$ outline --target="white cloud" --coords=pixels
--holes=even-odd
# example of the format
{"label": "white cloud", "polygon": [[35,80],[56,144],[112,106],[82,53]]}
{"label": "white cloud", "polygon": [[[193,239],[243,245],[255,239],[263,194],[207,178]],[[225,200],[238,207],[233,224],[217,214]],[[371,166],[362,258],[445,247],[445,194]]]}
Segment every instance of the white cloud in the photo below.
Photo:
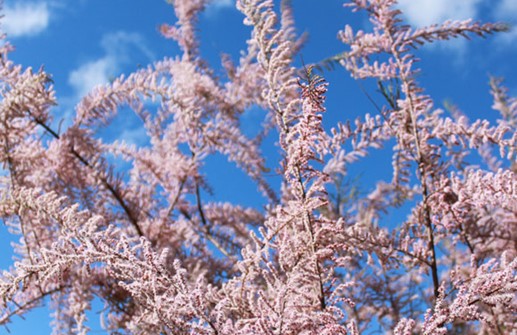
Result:
{"label": "white cloud", "polygon": [[[416,28],[420,28],[435,24],[440,24],[448,20],[455,20],[478,19],[481,7],[484,0],[398,0],[398,6],[408,23]],[[467,50],[467,41],[462,38],[457,38],[444,43],[437,43],[427,44],[423,47],[429,50],[440,50],[455,54],[453,61],[458,65],[462,64],[465,58]]]}
{"label": "white cloud", "polygon": [[68,81],[74,88],[78,96],[84,96],[94,87],[100,84],[104,84],[108,82],[111,75],[112,75],[112,71],[116,70],[118,66],[115,59],[111,57],[104,57],[84,64],[70,73]]}
{"label": "white cloud", "polygon": [[44,31],[48,26],[50,17],[50,13],[46,3],[22,3],[18,2],[13,6],[7,5],[3,11],[5,17],[0,21],[1,23],[2,31],[6,33],[10,37],[34,36]]}
{"label": "white cloud", "polygon": [[74,88],[77,97],[83,97],[95,86],[108,83],[110,79],[119,75],[124,64],[130,63],[130,51],[135,48],[150,60],[154,58],[153,54],[146,46],[142,38],[139,34],[120,31],[115,33],[106,34],[101,41],[101,45],[106,53],[103,56],[93,60],[84,63],[70,73],[68,80],[69,84]]}
{"label": "white cloud", "polygon": [[[478,6],[483,0],[399,0],[399,7],[403,12],[409,23],[417,27],[427,26],[433,24],[439,24],[448,19],[455,20],[460,20],[477,17]],[[507,0],[511,2],[516,0]]]}
{"label": "white cloud", "polygon": [[[496,34],[495,38],[496,44],[506,47],[514,44],[517,39],[517,0],[399,0],[399,6],[408,22],[415,27],[422,27],[434,24],[439,24],[447,20],[480,19],[484,22],[491,21],[501,21],[509,23],[511,29],[509,32]],[[449,49],[459,52],[461,56],[465,56],[464,52],[467,44],[463,39],[459,39],[443,44],[433,44],[427,47],[435,48],[435,45],[439,45],[441,49]],[[483,2],[490,11],[483,13]],[[486,15],[481,14],[488,14],[489,18],[487,19]]]}

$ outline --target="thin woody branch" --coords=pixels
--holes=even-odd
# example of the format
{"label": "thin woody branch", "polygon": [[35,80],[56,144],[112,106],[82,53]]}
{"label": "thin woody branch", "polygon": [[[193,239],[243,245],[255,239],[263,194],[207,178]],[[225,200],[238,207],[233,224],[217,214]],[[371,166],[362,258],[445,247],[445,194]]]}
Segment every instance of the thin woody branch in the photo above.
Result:
{"label": "thin woody branch", "polygon": [[[102,183],[113,197],[119,204],[121,206],[134,229],[139,236],[144,236],[144,234],[140,227],[138,223],[138,216],[128,205],[123,198],[123,197],[114,185],[111,184],[105,176],[100,175],[98,171],[90,164],[88,160],[84,157],[72,147],[70,151],[76,159],[77,159],[85,166],[94,172],[96,176]],[[30,111],[27,113],[33,118],[34,122],[39,125],[48,133],[56,139],[60,139],[60,135],[43,122],[42,122],[37,118],[32,115]]]}

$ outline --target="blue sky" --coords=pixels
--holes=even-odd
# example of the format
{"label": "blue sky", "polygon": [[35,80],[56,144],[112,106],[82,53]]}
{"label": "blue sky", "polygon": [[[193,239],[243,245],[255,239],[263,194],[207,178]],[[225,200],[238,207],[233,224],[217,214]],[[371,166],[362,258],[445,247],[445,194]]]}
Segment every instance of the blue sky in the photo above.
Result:
{"label": "blue sky", "polygon": [[[178,55],[178,48],[174,43],[161,37],[157,27],[163,23],[175,23],[173,9],[163,0],[152,1],[122,0],[4,0],[4,18],[0,21],[2,30],[17,50],[9,56],[17,63],[35,68],[42,66],[53,76],[59,104],[54,110],[54,124],[69,124],[75,105],[84,94],[97,84],[103,84],[123,73],[128,73],[164,57]],[[428,46],[418,51],[423,71],[418,79],[434,99],[437,107],[442,107],[443,101],[448,100],[459,106],[471,119],[486,118],[493,120],[497,115],[491,108],[487,75],[504,76],[511,93],[517,96],[517,29],[511,32],[469,42],[462,40]],[[305,63],[313,63],[347,49],[336,38],[337,31],[349,23],[356,29],[369,29],[366,16],[351,13],[349,9],[343,8],[341,0],[293,0],[299,32],[308,32],[309,39],[301,54]],[[400,8],[406,12],[405,18],[412,26],[422,26],[450,19],[472,18],[483,21],[504,21],[517,25],[517,0],[400,0]],[[201,52],[204,58],[219,71],[219,56],[223,52],[237,58],[249,33],[249,28],[242,25],[242,15],[235,9],[233,0],[215,0],[200,19]],[[375,113],[375,109],[361,90],[361,85],[380,102],[380,98],[375,95],[373,83],[366,81],[358,85],[341,67],[323,74],[330,83],[327,101],[326,126],[332,126],[338,120],[352,119],[367,112]],[[249,205],[257,205],[261,200],[255,196],[242,197],[242,194],[256,194],[254,186],[225,162],[214,158],[207,163],[207,173],[217,171],[217,178],[209,178],[217,199],[240,202]],[[108,139],[117,137],[136,144],[142,144],[145,139],[137,118],[125,113],[109,130],[100,135]],[[43,307],[23,319],[17,318],[9,326],[13,334],[50,334],[48,311]],[[367,189],[372,186],[369,182],[379,177],[389,180],[391,175],[390,154],[381,154],[351,168],[351,174],[370,172],[375,174],[375,178],[365,178],[362,186]],[[249,111],[244,126],[252,132],[256,123],[261,121],[260,111]],[[2,224],[0,228],[0,247],[9,250],[8,243],[11,239]],[[9,251],[0,257],[0,265],[3,269],[11,264]],[[92,330],[101,330],[98,321],[92,321]],[[0,335],[7,332],[0,326]],[[92,313],[91,318],[98,318],[98,314]],[[269,152],[274,153],[276,149],[268,148]],[[372,166],[385,168],[372,170]]]}

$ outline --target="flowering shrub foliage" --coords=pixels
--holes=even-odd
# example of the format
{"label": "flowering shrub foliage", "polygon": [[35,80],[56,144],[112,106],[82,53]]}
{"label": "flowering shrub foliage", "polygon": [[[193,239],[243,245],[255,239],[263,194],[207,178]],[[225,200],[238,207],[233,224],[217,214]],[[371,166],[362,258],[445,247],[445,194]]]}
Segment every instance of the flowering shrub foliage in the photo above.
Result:
{"label": "flowering shrub foliage", "polygon": [[[352,123],[338,123],[330,132],[324,129],[326,82],[308,66],[301,71],[292,64],[303,42],[295,33],[292,10],[286,0],[278,7],[270,0],[238,0],[237,7],[245,16],[244,23],[252,28],[246,49],[237,63],[223,57],[227,78],[217,78],[200,56],[195,21],[207,0],[172,0],[178,23],[161,27],[162,34],[180,44],[182,56],[165,59],[94,90],[77,103],[73,124],[61,133],[51,128],[51,107],[57,103],[48,74],[22,67],[9,61],[10,45],[4,41],[0,51],[0,159],[6,172],[1,178],[0,214],[20,241],[14,246],[18,261],[0,276],[0,325],[50,299],[53,305],[54,334],[87,334],[86,312],[96,296],[104,301],[103,327],[113,333],[150,334],[364,334],[377,330],[391,334],[513,334],[517,332],[517,99],[509,97],[499,78],[491,81],[494,108],[502,114],[496,125],[484,120],[471,121],[453,106],[449,117],[436,107],[415,79],[417,71],[413,50],[432,41],[494,33],[507,27],[461,20],[414,30],[402,22],[395,0],[352,0],[346,5],[368,14],[373,28],[370,33],[345,26],[338,36],[349,50],[335,59],[356,78],[375,78],[387,101],[376,115],[366,115]],[[206,156],[220,153],[250,176],[269,203],[263,211],[203,199],[203,190],[209,187],[201,169]],[[331,181],[346,175],[349,166],[379,147],[393,146],[392,182],[379,181],[371,193],[353,199],[345,206],[335,205],[329,195]],[[120,107],[130,107],[142,120],[151,144],[139,147],[121,142],[107,143],[94,136],[99,126],[111,123]],[[282,176],[282,186],[268,184],[261,141],[268,132],[276,133],[283,158],[277,169]],[[256,137],[245,136],[239,125],[244,111],[257,105],[267,113],[262,132]],[[395,227],[383,226],[380,214],[403,203],[413,206],[405,220]],[[116,175],[108,157],[115,155],[129,162],[128,179]],[[487,169],[467,163],[471,151],[479,153]],[[389,81],[396,89],[386,89]]]}

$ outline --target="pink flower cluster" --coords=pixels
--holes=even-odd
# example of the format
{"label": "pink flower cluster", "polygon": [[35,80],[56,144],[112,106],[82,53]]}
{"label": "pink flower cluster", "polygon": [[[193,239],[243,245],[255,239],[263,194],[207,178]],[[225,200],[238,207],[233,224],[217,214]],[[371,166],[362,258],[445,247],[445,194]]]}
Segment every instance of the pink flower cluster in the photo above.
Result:
{"label": "pink flower cluster", "polygon": [[[506,25],[458,21],[414,30],[403,23],[395,0],[351,0],[348,6],[367,13],[374,28],[369,33],[346,26],[337,36],[350,47],[338,60],[356,78],[377,79],[387,105],[357,121],[337,124],[329,132],[324,128],[326,83],[310,66],[297,70],[293,63],[304,39],[296,35],[292,10],[287,0],[277,7],[272,0],[240,0],[236,3],[252,33],[238,63],[224,55],[222,62],[227,78],[217,78],[200,55],[195,23],[207,0],[172,0],[178,23],[161,27],[162,34],[180,44],[182,56],[162,60],[92,91],[77,104],[75,120],[62,132],[51,129],[51,107],[57,103],[48,74],[16,65],[8,59],[11,48],[5,41],[0,50],[0,159],[6,172],[1,178],[0,215],[20,240],[14,247],[16,263],[0,275],[0,324],[7,326],[13,316],[26,313],[47,298],[52,301],[54,334],[88,334],[87,313],[95,297],[103,300],[102,324],[107,331],[137,334],[367,334],[377,329],[386,334],[515,334],[517,325],[517,99],[509,96],[500,79],[493,78],[490,83],[495,108],[502,116],[496,125],[484,120],[470,121],[453,105],[447,118],[414,78],[418,71],[412,50],[433,41],[505,31]],[[203,190],[211,189],[201,167],[207,157],[217,153],[225,156],[252,179],[269,204],[262,211],[233,204],[203,200]],[[367,195],[332,194],[334,183],[343,179],[350,165],[386,145],[392,147],[392,182],[379,181]],[[94,135],[99,125],[109,125],[121,107],[129,107],[142,119],[150,144],[139,148],[121,141],[108,144]],[[261,142],[270,131],[279,135],[281,185],[270,185]],[[245,111],[255,105],[265,111],[263,130],[255,137],[246,136],[239,125]],[[405,221],[392,228],[383,225],[381,213],[404,204],[412,206]],[[127,179],[115,174],[111,154],[128,161]],[[486,169],[468,163],[469,150],[477,152],[487,165]],[[388,91],[386,80],[398,87]]]}

